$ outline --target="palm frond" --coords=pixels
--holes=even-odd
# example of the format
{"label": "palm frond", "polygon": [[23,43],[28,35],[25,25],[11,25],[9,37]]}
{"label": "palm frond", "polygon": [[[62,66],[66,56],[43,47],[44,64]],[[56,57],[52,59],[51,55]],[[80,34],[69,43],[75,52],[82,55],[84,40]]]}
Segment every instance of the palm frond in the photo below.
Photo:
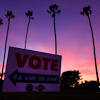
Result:
{"label": "palm frond", "polygon": [[4,24],[3,23],[3,21],[0,17],[0,25]]}
{"label": "palm frond", "polygon": [[84,15],[84,12],[80,12],[81,15]]}
{"label": "palm frond", "polygon": [[15,17],[12,11],[7,11],[6,15],[4,15],[8,18],[14,18]]}
{"label": "palm frond", "polygon": [[53,17],[57,14],[55,13],[60,13],[62,11],[58,9],[60,7],[58,5],[54,4],[49,6],[49,10],[46,11],[50,14],[51,14],[52,18]]}
{"label": "palm frond", "polygon": [[92,13],[91,7],[89,6],[87,6],[83,8],[83,13],[87,15],[87,16]]}
{"label": "palm frond", "polygon": [[50,14],[52,13],[48,10],[46,11]]}
{"label": "palm frond", "polygon": [[34,17],[31,17],[32,20],[34,20]]}
{"label": "palm frond", "polygon": [[32,11],[28,10],[25,14],[27,14],[25,15],[29,17],[33,16],[33,15]]}
{"label": "palm frond", "polygon": [[61,13],[61,10],[58,10],[57,13]]}

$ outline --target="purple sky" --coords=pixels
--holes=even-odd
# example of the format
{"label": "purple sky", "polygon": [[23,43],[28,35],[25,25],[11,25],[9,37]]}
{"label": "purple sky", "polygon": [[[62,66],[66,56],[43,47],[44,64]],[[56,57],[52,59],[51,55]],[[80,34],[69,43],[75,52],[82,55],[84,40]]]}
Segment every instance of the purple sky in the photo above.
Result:
{"label": "purple sky", "polygon": [[11,20],[11,24],[9,33],[8,42],[8,47],[10,46],[14,46],[22,48],[24,48],[24,42],[27,24],[28,19],[25,15],[26,10],[31,10],[33,11],[33,15],[35,19],[31,21],[29,33],[28,38],[27,48],[30,49],[43,52],[54,53],[54,38],[53,21],[50,15],[46,12],[49,6],[55,3],[59,5],[59,9],[62,11],[61,14],[57,15],[56,18],[57,40],[58,38],[58,54],[62,55],[62,61],[61,72],[69,70],[79,70],[81,73],[83,79],[86,80],[96,80],[95,70],[94,63],[92,47],[92,42],[90,28],[89,26],[87,17],[80,14],[80,12],[84,6],[90,5],[93,11],[93,14],[91,15],[91,19],[95,37],[96,51],[97,56],[98,70],[100,74],[100,38],[100,33],[99,35],[100,27],[99,29],[100,23],[100,19],[99,21],[100,15],[100,1],[98,0],[8,0],[0,0],[0,16],[3,20],[4,24],[0,27],[0,65],[2,65],[3,56],[4,48],[4,43],[6,34],[7,24],[7,19],[5,18],[5,14],[7,10],[12,10],[15,15],[15,18]]}

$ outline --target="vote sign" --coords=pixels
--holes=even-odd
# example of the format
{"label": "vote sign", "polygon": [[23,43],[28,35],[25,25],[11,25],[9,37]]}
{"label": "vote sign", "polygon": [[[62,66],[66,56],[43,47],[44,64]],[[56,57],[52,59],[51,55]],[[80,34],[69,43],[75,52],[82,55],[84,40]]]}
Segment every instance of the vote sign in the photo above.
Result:
{"label": "vote sign", "polygon": [[61,56],[59,55],[57,55],[46,53],[35,51],[23,49],[12,47],[9,48],[7,63],[7,67],[6,70],[4,83],[3,87],[3,91],[6,92],[19,92],[32,91],[36,91],[53,92],[60,91],[60,78],[61,60]]}

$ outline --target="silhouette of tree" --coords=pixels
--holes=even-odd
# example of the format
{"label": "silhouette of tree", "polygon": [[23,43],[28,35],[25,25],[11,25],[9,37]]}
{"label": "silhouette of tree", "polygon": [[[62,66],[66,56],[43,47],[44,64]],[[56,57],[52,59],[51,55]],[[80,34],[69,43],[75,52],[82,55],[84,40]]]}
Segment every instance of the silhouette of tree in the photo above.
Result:
{"label": "silhouette of tree", "polygon": [[6,53],[7,43],[9,30],[11,18],[12,19],[15,17],[12,12],[13,11],[7,11],[6,15],[5,15],[8,20],[7,32],[6,36],[5,45],[4,52],[3,63],[1,76],[1,79],[2,81],[4,70],[5,59]]}
{"label": "silhouette of tree", "polygon": [[99,89],[99,85],[98,82],[94,81],[85,81],[85,82],[80,84],[79,87],[81,89],[92,89],[90,90],[95,89]]}
{"label": "silhouette of tree", "polygon": [[94,57],[95,67],[96,71],[97,81],[99,84],[99,79],[97,66],[96,55],[95,47],[94,36],[92,27],[91,23],[90,16],[92,13],[91,7],[89,6],[85,7],[84,7],[82,12],[79,12],[83,15],[86,15],[88,18],[91,31],[92,38],[93,48]]}
{"label": "silhouette of tree", "polygon": [[3,23],[3,21],[0,17],[0,25],[4,24]]}
{"label": "silhouette of tree", "polygon": [[27,38],[29,27],[31,18],[33,20],[34,19],[32,11],[28,10],[25,14],[28,18],[28,23],[26,32],[25,41],[25,47],[26,49]]}
{"label": "silhouette of tree", "polygon": [[51,16],[54,20],[53,19],[54,25],[54,30],[55,42],[55,54],[57,54],[57,39],[56,32],[56,28],[55,17],[57,13],[58,15],[61,11],[62,10],[58,10],[59,6],[55,4],[54,5],[50,5],[49,8],[50,9],[46,11],[51,15]]}
{"label": "silhouette of tree", "polygon": [[67,71],[62,73],[61,80],[61,89],[64,90],[76,87],[79,85],[80,75],[79,71],[75,70],[73,71]]}

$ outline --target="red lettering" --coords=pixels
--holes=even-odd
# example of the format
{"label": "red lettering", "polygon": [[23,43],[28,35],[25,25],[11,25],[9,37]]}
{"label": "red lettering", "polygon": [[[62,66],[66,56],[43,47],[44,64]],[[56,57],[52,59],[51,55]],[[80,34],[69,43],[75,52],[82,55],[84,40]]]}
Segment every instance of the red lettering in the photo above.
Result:
{"label": "red lettering", "polygon": [[[41,65],[42,67],[42,61],[43,63],[43,68],[44,70],[48,70],[48,67],[50,63],[51,65],[50,67],[51,71],[58,71],[58,60],[56,59],[52,59],[45,57],[44,56],[41,60],[41,58],[37,56],[31,56],[28,61],[29,67],[31,67],[33,69],[40,69]],[[24,54],[17,53],[15,54],[17,61],[18,67],[23,68],[29,56],[28,54],[22,55]]]}
{"label": "red lettering", "polygon": [[21,57],[22,55],[18,53],[16,53],[16,57],[18,66],[19,67],[23,68],[27,60],[29,55],[27,54],[23,56],[23,59],[21,59]]}
{"label": "red lettering", "polygon": [[52,71],[57,71],[58,69],[58,60],[56,59],[52,59],[51,68]]}
{"label": "red lettering", "polygon": [[39,69],[41,66],[41,59],[37,56],[31,56],[30,61],[29,59],[29,64],[31,68],[35,69]]}
{"label": "red lettering", "polygon": [[43,58],[44,62],[44,69],[47,70],[48,68],[48,64],[50,60],[49,58]]}

